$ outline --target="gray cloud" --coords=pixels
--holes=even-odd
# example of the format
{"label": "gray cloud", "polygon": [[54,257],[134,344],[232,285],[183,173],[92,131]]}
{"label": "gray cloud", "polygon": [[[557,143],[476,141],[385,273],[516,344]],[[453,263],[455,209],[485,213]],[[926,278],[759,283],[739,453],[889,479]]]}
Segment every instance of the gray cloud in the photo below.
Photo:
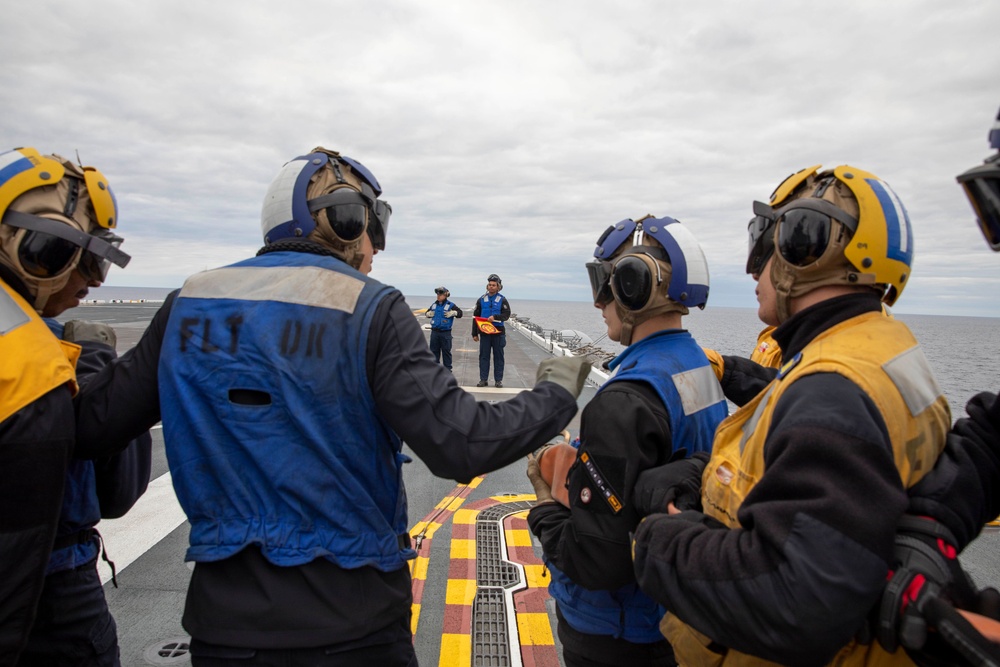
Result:
{"label": "gray cloud", "polygon": [[619,219],[651,213],[682,219],[702,242],[713,272],[713,304],[753,307],[753,283],[742,273],[751,200],[765,198],[786,175],[809,164],[855,164],[888,180],[909,209],[916,233],[915,276],[897,305],[900,312],[999,314],[1000,259],[987,251],[953,176],[987,156],[986,134],[1000,100],[996,74],[1000,60],[991,30],[1000,16],[996,2],[967,3],[959,12],[929,0],[872,3],[853,0],[832,6],[791,2],[635,3],[570,2],[302,2],[282,5],[224,0],[199,5],[164,1],[67,3],[41,0],[23,5],[0,26],[0,82],[7,102],[0,126],[4,144],[79,155],[107,173],[118,195],[127,249],[135,258],[126,271],[113,271],[109,285],[177,286],[189,273],[246,257],[259,245],[259,207],[266,187],[283,162],[321,143],[362,160],[379,177],[394,208],[387,252],[376,258],[374,275],[410,294],[425,294],[444,281],[455,295],[477,296],[489,272],[500,273],[511,298],[587,299],[590,293],[582,267],[602,229]]}

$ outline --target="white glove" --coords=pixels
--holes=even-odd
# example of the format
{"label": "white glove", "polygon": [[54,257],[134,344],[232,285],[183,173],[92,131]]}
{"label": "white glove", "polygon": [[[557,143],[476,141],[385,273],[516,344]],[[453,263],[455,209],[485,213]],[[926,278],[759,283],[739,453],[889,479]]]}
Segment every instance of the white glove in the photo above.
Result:
{"label": "white glove", "polygon": [[543,360],[539,365],[536,374],[536,384],[546,381],[560,385],[572,394],[574,398],[578,398],[592,367],[586,357],[560,357]]}
{"label": "white glove", "polygon": [[65,323],[63,339],[72,342],[79,342],[88,341],[102,343],[106,344],[113,348],[116,346],[116,334],[113,328],[105,323],[81,320],[72,320]]}
{"label": "white glove", "polygon": [[453,318],[457,316],[457,311],[455,310],[450,310],[446,312],[445,311],[444,317],[447,318]]}
{"label": "white glove", "polygon": [[428,309],[429,310],[425,311],[425,317],[428,318],[433,318],[434,316],[434,314],[432,310]]}

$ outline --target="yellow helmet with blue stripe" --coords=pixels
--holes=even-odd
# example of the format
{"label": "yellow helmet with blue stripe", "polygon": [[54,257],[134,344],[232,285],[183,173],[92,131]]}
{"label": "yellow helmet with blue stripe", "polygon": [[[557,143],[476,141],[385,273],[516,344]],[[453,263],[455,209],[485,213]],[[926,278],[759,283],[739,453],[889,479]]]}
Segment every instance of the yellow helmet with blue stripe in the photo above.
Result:
{"label": "yellow helmet with blue stripe", "polygon": [[845,164],[823,172],[818,164],[790,175],[775,190],[768,205],[755,202],[754,212],[771,221],[770,229],[762,233],[773,234],[775,250],[771,278],[778,295],[778,319],[783,322],[790,314],[792,299],[825,285],[868,286],[878,291],[884,303],[893,306],[908,282],[913,258],[913,236],[911,223],[905,208],[889,185],[872,173]]}
{"label": "yellow helmet with blue stripe", "polygon": [[117,226],[118,212],[116,199],[104,175],[97,168],[80,166],[57,155],[41,155],[35,148],[25,147],[0,153],[0,263],[12,270],[23,284],[35,308],[41,312],[51,295],[66,285],[73,269],[78,268],[88,280],[103,282],[111,263],[124,267],[131,258],[119,249],[123,239],[110,231]]}
{"label": "yellow helmet with blue stripe", "polygon": [[847,165],[834,168],[834,176],[846,185],[854,195],[859,208],[858,225],[850,242],[843,252],[857,271],[873,275],[876,284],[887,286],[882,300],[890,306],[894,304],[905,287],[910,274],[913,256],[913,239],[912,226],[905,208],[890,186],[873,174]]}

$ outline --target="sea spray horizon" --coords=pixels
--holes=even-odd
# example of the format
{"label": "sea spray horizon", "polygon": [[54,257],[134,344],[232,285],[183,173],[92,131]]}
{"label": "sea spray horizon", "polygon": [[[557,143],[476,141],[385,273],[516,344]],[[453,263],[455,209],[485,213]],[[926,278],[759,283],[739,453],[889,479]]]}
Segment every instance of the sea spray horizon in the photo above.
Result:
{"label": "sea spray horizon", "polygon": [[[949,400],[954,419],[965,415],[964,407],[967,400],[980,391],[997,391],[1000,378],[1000,358],[995,340],[1000,330],[1000,318],[957,316],[895,314],[897,318],[908,325],[920,342],[942,389]],[[709,307],[703,311],[695,310],[684,318],[684,324],[701,346],[715,349],[723,354],[748,356],[763,325],[758,319],[756,308]],[[608,340],[601,312],[589,302],[522,299],[510,299],[512,313],[531,321],[546,330],[576,330],[586,334],[602,349],[614,354],[620,353],[624,348],[616,342]],[[90,290],[87,301],[137,300],[162,301],[174,288],[103,286]],[[426,308],[435,300],[433,295],[405,296],[410,308]],[[476,298],[452,297],[453,301],[471,316]],[[471,337],[471,319],[456,323],[456,336],[465,330]]]}
{"label": "sea spray horizon", "polygon": [[[1000,356],[996,340],[1000,330],[1000,318],[933,315],[893,314],[909,327],[920,343],[942,390],[949,400],[954,420],[965,415],[965,405],[969,398],[981,391],[998,391],[1000,383]],[[693,310],[682,322],[701,346],[714,349],[725,355],[749,356],[764,325],[758,320],[756,308],[708,307],[704,310]],[[618,355],[624,347],[608,339],[601,311],[588,302],[511,299],[511,312],[548,330],[575,329],[588,335],[604,350]],[[407,297],[408,303],[421,305],[433,302],[433,297]],[[474,299],[452,299],[461,307],[474,307]]]}

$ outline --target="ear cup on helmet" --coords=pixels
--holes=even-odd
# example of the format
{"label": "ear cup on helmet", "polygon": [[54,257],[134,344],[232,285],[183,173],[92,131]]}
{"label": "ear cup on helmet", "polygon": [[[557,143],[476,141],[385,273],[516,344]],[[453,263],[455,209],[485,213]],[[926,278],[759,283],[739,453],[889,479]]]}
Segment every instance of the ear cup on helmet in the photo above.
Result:
{"label": "ear cup on helmet", "polygon": [[647,306],[653,294],[654,284],[654,278],[648,262],[640,255],[629,255],[615,263],[611,280],[612,290],[617,302],[628,310],[637,311],[641,310]]}

